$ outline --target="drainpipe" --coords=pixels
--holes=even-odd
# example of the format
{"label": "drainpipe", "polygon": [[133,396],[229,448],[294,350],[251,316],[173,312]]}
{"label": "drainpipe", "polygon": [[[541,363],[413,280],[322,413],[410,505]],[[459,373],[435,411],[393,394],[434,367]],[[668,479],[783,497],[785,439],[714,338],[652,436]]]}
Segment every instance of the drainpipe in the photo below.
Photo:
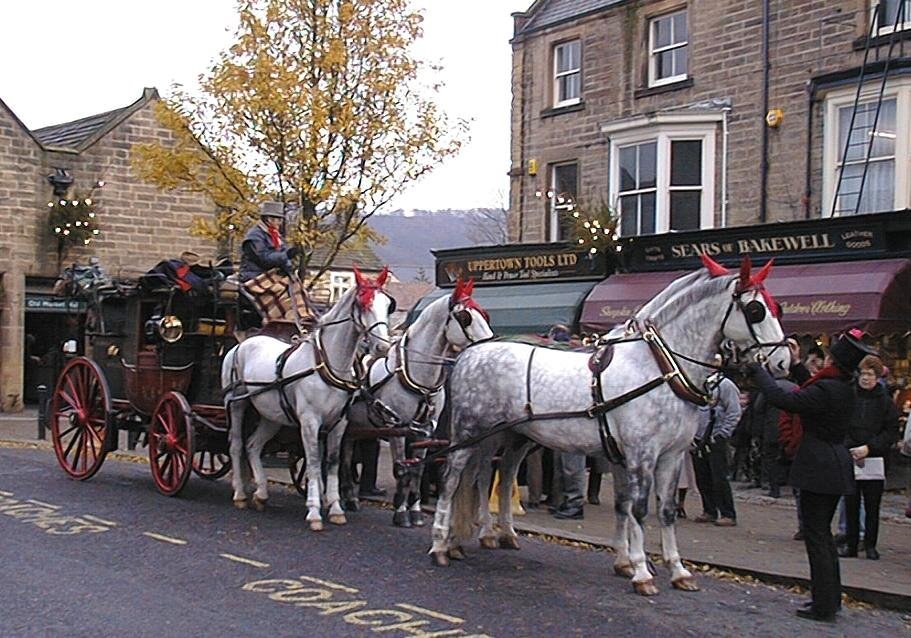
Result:
{"label": "drainpipe", "polygon": [[726,106],[722,108],[722,156],[721,179],[721,228],[727,227],[727,205],[728,201],[727,178],[728,148],[729,135],[728,124],[728,118],[731,111],[731,106]]}
{"label": "drainpipe", "polygon": [[770,74],[769,53],[770,27],[770,0],[763,0],[762,27],[762,51],[761,56],[763,67],[762,108],[761,113],[762,123],[761,173],[759,223],[765,223],[767,219],[768,177],[769,130],[764,121],[765,116],[769,109],[769,79]]}
{"label": "drainpipe", "polygon": [[811,215],[812,177],[812,154],[813,132],[813,114],[815,99],[815,87],[812,82],[807,82],[807,119],[805,175],[804,211],[805,219],[810,219]]}

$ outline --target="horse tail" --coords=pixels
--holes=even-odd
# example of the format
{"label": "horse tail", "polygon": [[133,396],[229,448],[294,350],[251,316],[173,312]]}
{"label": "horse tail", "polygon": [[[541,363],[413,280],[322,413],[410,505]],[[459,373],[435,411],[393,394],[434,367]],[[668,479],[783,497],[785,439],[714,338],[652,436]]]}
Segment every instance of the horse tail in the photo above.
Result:
{"label": "horse tail", "polygon": [[463,471],[457,488],[453,496],[451,510],[451,529],[454,540],[454,545],[469,541],[474,537],[477,527],[479,503],[478,476],[477,462],[470,462]]}

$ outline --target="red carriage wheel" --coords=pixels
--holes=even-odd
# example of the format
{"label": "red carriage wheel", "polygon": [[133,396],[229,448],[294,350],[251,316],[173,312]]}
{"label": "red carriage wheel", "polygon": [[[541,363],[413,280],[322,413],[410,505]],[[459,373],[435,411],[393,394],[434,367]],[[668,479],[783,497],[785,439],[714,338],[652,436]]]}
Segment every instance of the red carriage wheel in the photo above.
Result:
{"label": "red carriage wheel", "polygon": [[84,357],[76,357],[65,366],[57,382],[52,399],[51,410],[51,428],[55,452],[60,466],[73,478],[85,480],[93,476],[101,466],[107,453],[108,426],[107,422],[111,409],[110,390],[102,371],[96,363]]}
{"label": "red carriage wheel", "polygon": [[306,459],[302,456],[295,454],[289,454],[289,469],[293,485],[299,494],[306,496],[307,494]]}
{"label": "red carriage wheel", "polygon": [[156,407],[151,419],[148,436],[149,456],[153,479],[159,491],[168,496],[177,495],[185,486],[193,466],[193,426],[190,406],[182,394],[176,391],[170,391],[163,396]]}
{"label": "red carriage wheel", "polygon": [[231,470],[231,463],[229,455],[221,453],[217,453],[206,450],[195,451],[193,458],[193,463],[192,468],[194,473],[200,477],[207,480],[216,480],[226,475]]}

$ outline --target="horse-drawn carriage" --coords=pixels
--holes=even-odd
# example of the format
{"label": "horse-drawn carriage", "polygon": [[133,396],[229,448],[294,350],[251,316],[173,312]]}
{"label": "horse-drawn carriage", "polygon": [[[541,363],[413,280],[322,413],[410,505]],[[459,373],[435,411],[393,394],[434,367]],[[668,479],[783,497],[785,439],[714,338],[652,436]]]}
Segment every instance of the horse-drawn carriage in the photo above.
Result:
{"label": "horse-drawn carriage", "polygon": [[[237,301],[219,295],[219,287],[214,279],[204,291],[187,291],[159,274],[148,274],[135,281],[110,285],[94,293],[93,318],[87,331],[87,356],[74,358],[61,371],[51,401],[50,416],[53,441],[59,464],[70,476],[82,480],[90,478],[99,470],[107,454],[120,446],[120,432],[127,432],[127,446],[138,442],[148,445],[151,470],[156,487],[165,495],[177,495],[183,488],[192,472],[206,479],[217,479],[229,471],[227,424],[221,394],[221,365],[224,355],[235,345],[234,326],[237,315]],[[289,453],[293,477],[300,483],[299,460],[302,456],[299,441],[292,436],[279,442]]]}

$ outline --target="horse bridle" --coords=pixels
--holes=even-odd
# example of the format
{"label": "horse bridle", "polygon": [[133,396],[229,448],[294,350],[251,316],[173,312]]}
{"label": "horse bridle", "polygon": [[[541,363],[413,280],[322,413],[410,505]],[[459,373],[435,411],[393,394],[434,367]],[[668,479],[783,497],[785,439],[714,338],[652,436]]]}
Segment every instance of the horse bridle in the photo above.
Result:
{"label": "horse bridle", "polygon": [[725,335],[725,328],[735,306],[739,309],[744,318],[747,328],[754,343],[745,348],[741,348],[732,343],[728,349],[732,356],[734,364],[739,363],[742,358],[753,350],[760,350],[756,356],[757,362],[761,364],[766,362],[768,358],[761,350],[765,348],[772,348],[772,352],[787,345],[785,340],[774,342],[762,342],[753,327],[765,320],[768,310],[764,304],[756,298],[744,303],[742,296],[749,292],[761,292],[759,286],[752,286],[747,288],[735,288],[721,325],[721,334]]}

